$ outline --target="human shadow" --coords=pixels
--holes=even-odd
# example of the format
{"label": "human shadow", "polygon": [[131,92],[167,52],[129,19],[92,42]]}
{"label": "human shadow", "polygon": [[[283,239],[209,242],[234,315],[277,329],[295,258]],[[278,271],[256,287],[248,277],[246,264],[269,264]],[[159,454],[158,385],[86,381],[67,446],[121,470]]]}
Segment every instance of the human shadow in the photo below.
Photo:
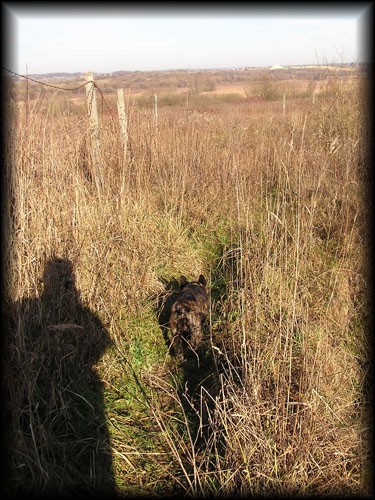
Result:
{"label": "human shadow", "polygon": [[11,496],[23,494],[39,497],[43,495],[57,494],[69,497],[98,496],[116,496],[111,450],[103,400],[103,384],[94,367],[111,343],[109,335],[95,314],[83,305],[76,286],[72,263],[68,260],[53,257],[46,263],[43,278],[43,290],[39,298],[25,298],[10,305],[6,311],[7,331],[3,368],[5,396],[5,416],[7,432],[5,469],[6,479],[5,494]]}

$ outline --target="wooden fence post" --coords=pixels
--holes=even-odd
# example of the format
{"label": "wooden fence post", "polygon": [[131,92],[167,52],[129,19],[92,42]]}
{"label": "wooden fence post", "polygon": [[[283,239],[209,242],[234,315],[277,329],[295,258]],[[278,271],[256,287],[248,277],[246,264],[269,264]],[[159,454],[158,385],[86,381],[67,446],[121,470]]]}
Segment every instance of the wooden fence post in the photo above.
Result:
{"label": "wooden fence post", "polygon": [[128,131],[126,111],[125,104],[124,89],[117,89],[118,101],[118,113],[119,117],[120,129],[122,137],[123,145],[123,160],[125,164],[126,158],[128,142]]}
{"label": "wooden fence post", "polygon": [[86,93],[87,105],[90,125],[90,129],[89,127],[91,142],[92,164],[93,174],[96,185],[99,191],[102,184],[100,162],[100,144],[99,125],[95,86],[93,74],[92,72],[87,72],[85,76],[87,82],[86,87]]}
{"label": "wooden fence post", "polygon": [[286,95],[287,94],[283,93],[283,116],[285,116],[286,106]]}

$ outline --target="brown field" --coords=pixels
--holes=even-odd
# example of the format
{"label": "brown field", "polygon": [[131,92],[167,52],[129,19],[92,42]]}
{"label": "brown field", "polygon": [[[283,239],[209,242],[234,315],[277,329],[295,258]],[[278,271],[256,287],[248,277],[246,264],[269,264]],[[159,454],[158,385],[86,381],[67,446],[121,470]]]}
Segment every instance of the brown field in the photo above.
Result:
{"label": "brown field", "polygon": [[[30,84],[27,100],[24,80],[11,88],[7,125],[5,191],[7,195],[4,256],[7,333],[3,351],[7,459],[5,492],[14,494],[35,493],[149,495],[207,495],[222,496],[260,494],[371,495],[369,352],[368,186],[367,85],[363,76],[307,78],[305,68],[298,79],[269,77],[234,74],[229,72],[133,74],[97,81],[104,94],[104,106],[98,93],[100,158],[95,163],[83,88],[73,93]],[[202,273],[208,279],[210,310],[197,356],[181,363],[168,348],[168,302],[175,292],[179,275],[195,280]],[[128,144],[124,149],[117,113],[116,86],[131,88],[126,97]],[[159,93],[157,123],[153,113],[152,94]]]}
{"label": "brown field", "polygon": [[[216,90],[203,92],[203,94],[239,94],[244,97],[246,96],[246,86],[237,82],[236,84],[218,85],[214,88]],[[295,92],[302,91],[307,91],[311,86],[311,80],[284,80],[282,86]],[[315,92],[319,94],[325,90],[327,83],[326,81],[317,81],[314,88]],[[255,95],[256,92],[256,85],[251,85],[251,84],[247,86],[252,90]]]}

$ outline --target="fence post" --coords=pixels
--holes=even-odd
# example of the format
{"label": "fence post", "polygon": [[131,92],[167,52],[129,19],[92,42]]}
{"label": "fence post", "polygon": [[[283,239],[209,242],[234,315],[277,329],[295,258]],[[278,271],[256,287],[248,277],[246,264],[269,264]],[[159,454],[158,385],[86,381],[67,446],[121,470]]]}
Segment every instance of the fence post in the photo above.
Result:
{"label": "fence post", "polygon": [[125,104],[124,89],[117,89],[118,103],[118,113],[119,117],[120,129],[122,137],[123,145],[123,160],[125,164],[126,158],[128,142],[128,133],[127,120]]}
{"label": "fence post", "polygon": [[99,125],[96,95],[93,73],[88,71],[85,76],[87,82],[86,87],[86,95],[89,120],[89,127],[91,142],[92,164],[93,172],[96,185],[99,191],[102,184],[100,162],[100,144]]}
{"label": "fence post", "polygon": [[156,128],[158,124],[158,107],[157,98],[157,94],[154,94],[153,109],[154,107],[154,124]]}
{"label": "fence post", "polygon": [[285,116],[286,106],[286,95],[284,91],[283,96],[283,116]]}

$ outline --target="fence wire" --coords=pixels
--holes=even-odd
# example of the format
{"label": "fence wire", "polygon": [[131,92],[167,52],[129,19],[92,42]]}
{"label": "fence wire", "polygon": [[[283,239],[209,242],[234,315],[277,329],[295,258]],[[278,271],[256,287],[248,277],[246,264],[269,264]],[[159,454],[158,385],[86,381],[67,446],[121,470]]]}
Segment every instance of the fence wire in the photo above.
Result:
{"label": "fence wire", "polygon": [[82,84],[76,87],[61,87],[61,86],[48,83],[40,81],[27,75],[23,75],[8,69],[9,68],[2,67],[3,70],[9,73],[19,77],[33,82],[44,86],[64,91],[69,91],[73,92],[78,90],[89,84],[93,84],[93,88],[92,93],[94,92],[94,89],[97,89],[101,96],[102,104],[102,108],[105,104],[108,108],[108,105],[105,100],[102,90],[99,87],[94,80],[89,80]]}

